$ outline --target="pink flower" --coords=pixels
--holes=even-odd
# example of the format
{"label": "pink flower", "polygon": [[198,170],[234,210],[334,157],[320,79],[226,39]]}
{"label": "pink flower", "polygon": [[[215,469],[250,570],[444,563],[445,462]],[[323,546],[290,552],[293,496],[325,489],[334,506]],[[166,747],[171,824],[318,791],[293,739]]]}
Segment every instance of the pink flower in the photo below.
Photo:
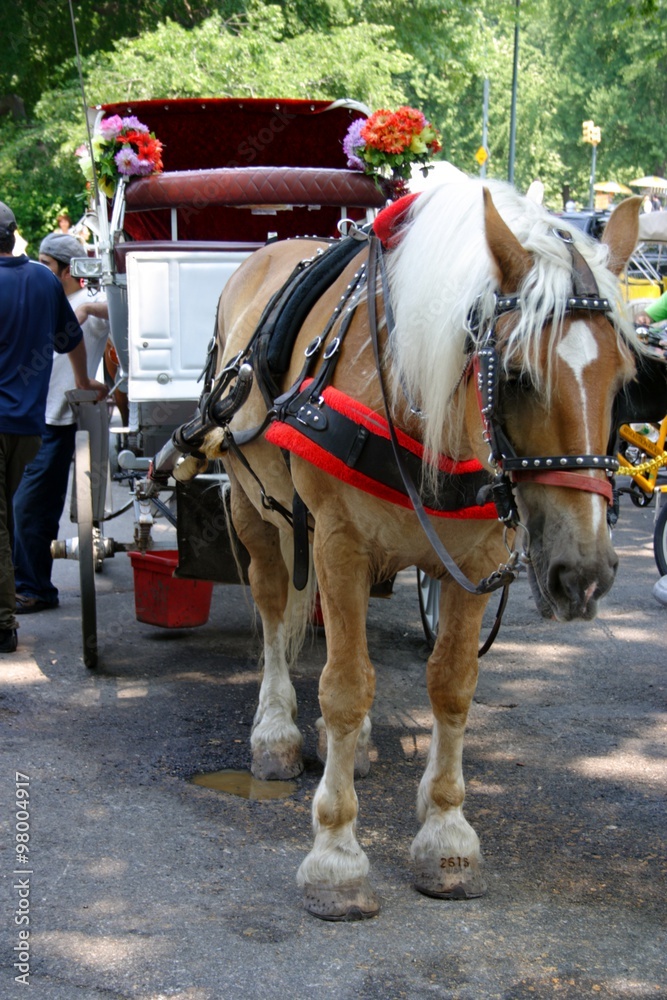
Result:
{"label": "pink flower", "polygon": [[100,135],[106,140],[115,139],[121,131],[123,127],[123,120],[117,115],[101,120],[98,130]]}

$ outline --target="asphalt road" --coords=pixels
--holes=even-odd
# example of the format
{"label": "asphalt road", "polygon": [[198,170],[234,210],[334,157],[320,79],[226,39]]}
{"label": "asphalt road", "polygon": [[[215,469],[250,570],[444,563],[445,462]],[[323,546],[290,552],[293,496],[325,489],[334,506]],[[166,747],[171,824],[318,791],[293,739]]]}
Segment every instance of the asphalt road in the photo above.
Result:
{"label": "asphalt road", "polygon": [[[376,758],[370,776],[358,783],[360,840],[369,855],[382,909],[376,920],[344,925],[319,922],[302,911],[294,873],[310,845],[310,808],[321,770],[316,758],[317,676],[326,655],[320,634],[308,644],[295,678],[308,767],[287,799],[256,801],[196,786],[188,780],[196,773],[249,766],[249,733],[256,700],[258,642],[251,602],[241,586],[215,587],[210,622],[199,629],[165,631],[135,621],[131,560],[124,554],[107,561],[97,581],[101,666],[93,673],[83,665],[79,629],[80,600],[77,564],[58,562],[55,574],[62,593],[60,609],[23,618],[18,653],[0,657],[2,927],[1,997],[35,996],[42,1000],[313,1000],[398,1000],[560,997],[666,998],[667,990],[665,924],[665,632],[667,609],[653,598],[652,511],[635,509],[625,499],[615,540],[622,559],[617,582],[594,623],[554,624],[538,619],[524,578],[515,583],[500,636],[483,662],[466,741],[467,814],[481,837],[490,889],[485,899],[446,903],[421,896],[411,887],[408,847],[417,829],[414,802],[429,740],[429,712],[424,679],[427,651],[419,618],[415,573],[400,574],[392,598],[371,602],[369,641],[379,680],[373,717]],[[17,848],[29,824],[29,865],[21,865]],[[132,531],[125,518],[109,532],[128,542]],[[13,964],[29,951],[27,980]],[[171,528],[161,525],[157,540],[168,541]]]}

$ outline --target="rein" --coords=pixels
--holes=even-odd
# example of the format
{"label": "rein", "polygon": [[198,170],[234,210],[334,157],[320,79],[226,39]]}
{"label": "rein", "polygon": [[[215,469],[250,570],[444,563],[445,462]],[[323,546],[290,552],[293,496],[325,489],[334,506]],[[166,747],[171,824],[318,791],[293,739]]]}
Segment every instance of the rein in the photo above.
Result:
{"label": "rein", "polygon": [[[465,368],[457,387],[474,371],[476,379],[477,396],[484,429],[484,438],[490,447],[489,461],[496,471],[493,482],[479,492],[478,502],[491,499],[495,502],[499,520],[508,528],[527,530],[520,521],[513,490],[514,483],[524,481],[571,488],[603,495],[610,506],[614,503],[610,476],[618,467],[617,460],[607,455],[523,457],[517,455],[497,415],[500,364],[495,333],[496,320],[502,315],[520,310],[521,304],[519,295],[497,295],[495,309],[489,328]],[[492,574],[475,585],[462,572],[447,551],[432,526],[400,454],[382,370],[378,337],[376,302],[379,271],[387,329],[390,339],[394,328],[381,240],[371,235],[368,271],[369,278],[368,311],[372,346],[396,463],[419,521],[432,547],[453,579],[468,592],[482,595],[503,587],[504,591],[493,628],[479,655],[489,648],[499,628],[509,586],[517,578],[519,554],[516,549],[510,550],[510,559]],[[566,244],[572,257],[573,293],[566,301],[566,313],[582,311],[610,313],[609,301],[600,296],[592,271],[574,245],[571,233],[554,228],[554,235]],[[606,472],[605,481],[578,474],[584,469],[592,469]],[[479,333],[472,316],[469,321],[471,334]]]}
{"label": "rein", "polygon": [[[459,568],[442,543],[434,529],[424,508],[419,493],[404,464],[391,414],[380,357],[376,303],[377,277],[380,269],[384,304],[388,303],[388,293],[385,276],[381,270],[381,244],[377,237],[371,236],[368,268],[369,278],[368,299],[367,303],[371,341],[395,460],[407,492],[422,527],[431,545],[445,567],[456,582],[470,593],[482,595],[507,586],[518,577],[518,552],[512,552],[508,564],[502,565],[493,574],[474,585]],[[390,311],[384,310],[389,336],[393,329],[393,318]]]}
{"label": "rein", "polygon": [[[344,338],[365,290],[371,341],[395,464],[410,502],[431,545],[451,577],[468,593],[485,595],[502,588],[503,592],[492,630],[478,654],[483,655],[491,645],[499,629],[510,585],[518,576],[520,553],[506,543],[510,558],[477,584],[468,579],[446,550],[431,523],[403,455],[391,414],[382,366],[378,335],[377,298],[381,294],[388,337],[392,336],[395,327],[381,241],[371,233],[368,264],[361,266],[350,282],[323,333],[306,347],[304,367],[294,385],[282,395],[267,400],[268,414],[260,426],[235,437],[227,425],[251,390],[254,338],[225,369],[217,383],[212,377],[213,357],[208,358],[206,384],[199,416],[181,429],[184,433],[173,443],[178,450],[193,453],[213,423],[226,429],[224,447],[232,451],[259,483],[263,505],[282,514],[295,530],[295,549],[301,557],[308,531],[306,510],[296,493],[292,513],[266,494],[261,483],[239,448],[258,436],[271,421],[291,410],[302,423],[320,420],[319,407],[311,405],[331,381]],[[494,480],[479,491],[476,504],[495,503],[498,519],[506,528],[527,532],[520,520],[512,486],[521,481],[578,489],[603,495],[611,507],[613,499],[610,477],[618,467],[617,460],[607,455],[566,455],[539,457],[519,457],[505,433],[497,411],[500,363],[495,330],[497,318],[522,309],[519,295],[497,295],[494,313],[482,337],[474,314],[468,320],[469,331],[476,342],[456,388],[474,373],[484,437],[490,448],[489,463],[495,470]],[[583,311],[611,313],[608,300],[600,298],[594,276],[567,232],[555,229],[553,234],[567,244],[572,258],[573,294],[567,298],[565,312]],[[303,385],[323,348],[322,365],[307,388]],[[579,474],[585,468],[605,472],[605,481]],[[341,320],[337,336],[324,345],[337,319]],[[300,589],[305,585],[304,572],[295,573],[295,583]],[[223,400],[221,395],[237,375],[237,384]],[[248,371],[247,387],[240,375]]]}

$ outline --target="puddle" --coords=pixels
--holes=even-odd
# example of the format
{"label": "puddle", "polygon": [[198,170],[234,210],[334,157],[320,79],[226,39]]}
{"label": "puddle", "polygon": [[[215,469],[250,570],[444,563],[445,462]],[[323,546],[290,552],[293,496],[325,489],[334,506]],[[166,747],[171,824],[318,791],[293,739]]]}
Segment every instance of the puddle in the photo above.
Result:
{"label": "puddle", "polygon": [[195,784],[253,800],[263,800],[287,798],[296,790],[297,786],[295,782],[289,781],[265,781],[254,778],[250,772],[241,770],[223,770],[215,772],[198,774],[189,780]]}

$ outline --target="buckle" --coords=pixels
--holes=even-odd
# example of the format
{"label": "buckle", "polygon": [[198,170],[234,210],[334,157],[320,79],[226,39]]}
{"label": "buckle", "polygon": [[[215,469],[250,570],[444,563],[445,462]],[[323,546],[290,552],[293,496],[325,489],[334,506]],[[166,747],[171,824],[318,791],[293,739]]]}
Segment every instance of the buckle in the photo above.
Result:
{"label": "buckle", "polygon": [[317,336],[306,348],[304,352],[306,358],[310,358],[318,351],[320,347],[322,342],[322,336]]}
{"label": "buckle", "polygon": [[323,357],[324,360],[328,360],[330,358],[339,350],[340,346],[340,337],[335,337],[327,347],[324,352]]}

